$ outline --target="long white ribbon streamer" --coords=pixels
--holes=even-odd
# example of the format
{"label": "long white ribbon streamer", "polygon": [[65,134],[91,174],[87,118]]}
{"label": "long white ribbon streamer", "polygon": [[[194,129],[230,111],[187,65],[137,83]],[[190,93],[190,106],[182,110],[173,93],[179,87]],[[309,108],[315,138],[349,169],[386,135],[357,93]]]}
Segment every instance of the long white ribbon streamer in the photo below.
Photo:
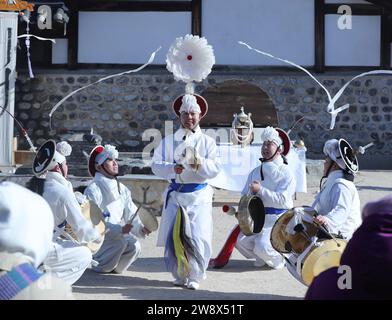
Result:
{"label": "long white ribbon streamer", "polygon": [[55,39],[41,37],[31,34],[23,34],[16,37],[18,38],[33,37],[39,40],[44,41],[52,41],[50,42],[56,43]]}
{"label": "long white ribbon streamer", "polygon": [[289,64],[303,71],[309,75],[315,82],[321,86],[326,93],[328,97],[329,103],[327,107],[327,112],[331,114],[330,131],[334,128],[336,122],[336,118],[339,113],[349,108],[349,103],[335,109],[335,104],[341,96],[349,84],[353,81],[361,77],[369,75],[384,74],[391,74],[392,76],[392,71],[388,70],[375,70],[367,72],[362,73],[356,76],[350,80],[332,97],[326,87],[321,84],[319,80],[307,70],[301,66],[294,63],[288,60],[273,56],[269,53],[256,49],[252,47],[246,43],[238,40],[238,43],[245,46],[250,50],[252,50],[276,60]]}
{"label": "long white ribbon streamer", "polygon": [[143,69],[147,66],[152,63],[154,59],[156,54],[161,48],[161,45],[159,48],[152,53],[147,63],[135,69],[130,70],[123,72],[107,76],[96,81],[95,82],[85,86],[77,89],[72,92],[59,101],[51,110],[49,114],[50,129],[51,127],[51,121],[53,113],[55,112],[60,105],[70,97],[78,92],[87,88],[94,85],[111,78],[127,74],[137,72]]}
{"label": "long white ribbon streamer", "polygon": [[34,78],[33,70],[32,69],[30,49],[30,37],[33,37],[39,39],[37,40],[46,41],[51,41],[55,44],[55,40],[53,39],[45,38],[33,35],[29,33],[29,22],[27,22],[27,24],[26,28],[27,34],[24,34],[17,37],[18,38],[26,38],[25,41],[26,46],[27,50],[27,56],[28,64],[29,76],[30,78]]}

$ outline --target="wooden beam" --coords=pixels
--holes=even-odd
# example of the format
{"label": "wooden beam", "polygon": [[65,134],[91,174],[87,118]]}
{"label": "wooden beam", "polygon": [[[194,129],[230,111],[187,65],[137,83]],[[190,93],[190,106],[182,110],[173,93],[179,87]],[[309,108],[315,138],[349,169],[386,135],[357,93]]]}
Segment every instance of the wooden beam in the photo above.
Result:
{"label": "wooden beam", "polygon": [[80,2],[78,6],[80,11],[100,11],[113,12],[120,11],[124,12],[135,11],[160,11],[165,12],[188,11],[192,11],[192,1],[104,1],[104,2],[89,0],[77,1]]}
{"label": "wooden beam", "polygon": [[315,0],[315,71],[320,73],[325,71],[325,10],[324,12],[325,4],[325,0]]}
{"label": "wooden beam", "polygon": [[385,9],[391,12],[392,12],[392,4],[390,0],[367,0],[367,1],[383,7]]}
{"label": "wooden beam", "polygon": [[[381,15],[383,14],[383,10],[382,8],[375,5],[367,4],[348,4],[352,11],[352,15],[361,15],[368,16]],[[338,10],[340,6],[345,5],[343,4],[325,4],[324,6],[325,14],[339,14]]]}
{"label": "wooden beam", "polygon": [[68,69],[76,69],[78,62],[78,38],[79,16],[79,9],[78,7],[79,1],[75,1],[69,0],[67,4],[69,9],[69,16],[70,18],[68,26],[68,65],[67,63]]}
{"label": "wooden beam", "polygon": [[201,36],[202,34],[201,26],[202,24],[202,0],[192,0],[192,34]]}
{"label": "wooden beam", "polygon": [[391,40],[392,40],[390,35],[389,26],[388,14],[384,13],[381,17],[381,35],[380,56],[380,67],[384,69],[390,69],[391,67]]}

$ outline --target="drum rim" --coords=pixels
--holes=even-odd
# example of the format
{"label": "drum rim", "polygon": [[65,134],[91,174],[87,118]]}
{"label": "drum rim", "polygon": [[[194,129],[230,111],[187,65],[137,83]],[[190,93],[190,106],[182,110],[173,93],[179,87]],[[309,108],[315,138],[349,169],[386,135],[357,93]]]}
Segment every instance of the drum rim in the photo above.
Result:
{"label": "drum rim", "polygon": [[[261,198],[256,195],[252,194],[251,195],[247,194],[249,195],[243,195],[240,200],[238,207],[238,211],[237,218],[238,219],[240,228],[242,233],[247,236],[251,236],[257,234],[259,234],[263,229],[265,221],[265,208]],[[250,213],[245,216],[239,213],[241,212],[245,209],[249,211],[249,203],[256,197],[258,197],[257,201],[259,201],[262,205],[264,209],[264,220],[261,229],[260,227],[260,232],[254,233],[253,231],[255,230],[254,226],[254,222],[253,218]],[[249,215],[252,219],[251,226],[249,226]],[[247,217],[246,219],[244,218]]]}
{"label": "drum rim", "polygon": [[[318,255],[318,256],[313,254],[318,253],[317,249],[321,249],[323,247],[313,247],[303,259],[302,265],[301,268],[301,278],[306,285],[309,286],[312,282],[315,277],[313,274],[313,270],[312,270],[317,261],[319,257],[320,257],[324,254],[322,253]],[[341,250],[341,256],[347,245],[347,240],[341,239],[336,239],[343,247]],[[323,241],[327,241],[329,243],[334,243],[336,242],[332,239],[323,240]],[[305,271],[306,269],[306,274],[312,275],[313,276],[309,279],[306,275],[306,280],[305,277]],[[332,251],[340,251],[336,249],[334,250],[329,250]],[[313,264],[309,264],[312,260]],[[317,259],[315,260],[314,260],[316,257]],[[326,252],[328,251],[323,251]],[[340,261],[339,264],[340,266]],[[333,267],[335,266],[330,266]]]}

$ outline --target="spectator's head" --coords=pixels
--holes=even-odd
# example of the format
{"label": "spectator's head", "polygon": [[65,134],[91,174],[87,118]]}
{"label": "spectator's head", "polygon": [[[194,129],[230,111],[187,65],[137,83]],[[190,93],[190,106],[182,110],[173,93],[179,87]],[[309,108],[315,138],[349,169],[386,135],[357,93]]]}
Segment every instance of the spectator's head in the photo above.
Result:
{"label": "spectator's head", "polygon": [[36,267],[40,265],[46,257],[51,247],[54,224],[53,214],[47,202],[40,196],[23,187],[11,182],[0,182],[0,251],[11,253],[19,253],[23,255]]}

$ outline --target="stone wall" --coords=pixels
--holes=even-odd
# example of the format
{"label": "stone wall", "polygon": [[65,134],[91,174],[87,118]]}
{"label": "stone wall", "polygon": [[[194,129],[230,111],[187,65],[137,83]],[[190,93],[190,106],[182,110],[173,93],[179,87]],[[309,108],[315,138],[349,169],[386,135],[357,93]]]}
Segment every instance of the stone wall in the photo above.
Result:
{"label": "stone wall", "polygon": [[[16,116],[28,129],[36,146],[49,137],[55,138],[68,131],[88,130],[92,126],[103,138],[103,142],[116,144],[121,151],[142,151],[144,146],[150,142],[142,142],[141,135],[146,128],[154,128],[164,132],[164,121],[176,119],[171,110],[171,101],[184,91],[184,85],[174,81],[172,75],[165,70],[156,70],[144,70],[139,73],[108,80],[85,90],[68,99],[54,114],[51,132],[49,126],[48,115],[51,109],[60,99],[73,90],[93,82],[110,73],[115,73],[117,70],[106,70],[101,72],[60,70],[56,71],[35,70],[36,78],[29,81],[25,74],[19,74],[16,85]],[[267,71],[237,70],[215,71],[202,83],[196,86],[196,93],[203,93],[208,87],[230,80],[243,80],[257,86],[269,95],[276,107],[280,127],[288,129],[298,117],[304,115],[317,115],[317,121],[305,120],[294,129],[290,138],[294,139],[299,135],[303,137],[308,148],[308,157],[320,158],[323,144],[326,139],[343,136],[354,146],[365,145],[375,138],[384,139],[392,136],[392,77],[384,76],[371,76],[361,78],[353,82],[345,91],[337,105],[350,104],[350,109],[339,114],[334,131],[328,131],[330,117],[326,110],[328,99],[326,94],[310,77],[295,71]],[[327,73],[317,76],[333,95],[358,72],[349,73]],[[382,159],[382,163],[392,163],[392,140],[368,150],[367,157]],[[20,138],[20,148],[27,147],[26,143]]]}

